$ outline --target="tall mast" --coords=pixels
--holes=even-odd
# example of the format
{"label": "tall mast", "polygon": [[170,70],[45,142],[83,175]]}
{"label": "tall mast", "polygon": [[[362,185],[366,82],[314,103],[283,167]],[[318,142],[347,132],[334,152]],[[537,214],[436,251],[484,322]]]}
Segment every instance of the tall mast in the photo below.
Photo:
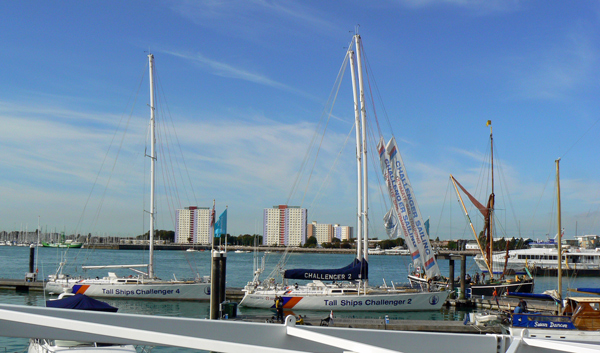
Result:
{"label": "tall mast", "polygon": [[493,151],[493,136],[492,129],[491,120],[488,120],[487,124],[490,128],[490,134],[491,156],[491,191],[490,200],[488,201],[489,213],[488,215],[489,219],[489,227],[488,231],[489,237],[489,244],[488,257],[490,273],[490,278],[493,278],[493,240],[494,202],[495,195],[494,192],[494,167],[493,160],[494,162]]}
{"label": "tall mast", "polygon": [[558,265],[557,269],[558,285],[558,296],[561,300],[560,304],[562,308],[562,249],[561,218],[561,210],[560,187],[560,181],[559,166],[560,158],[555,161],[556,163],[556,172],[557,194],[557,216],[558,236],[557,234],[558,241],[558,245],[557,249],[558,253]]}
{"label": "tall mast", "polygon": [[[368,261],[368,186],[367,163],[367,143],[366,120],[366,114],[364,90],[362,70],[361,45],[360,35],[356,34],[355,36],[356,40],[355,43],[356,47],[357,59],[358,78],[360,97],[361,118],[362,152],[362,160],[363,188],[362,192],[363,196],[363,233],[362,231],[364,245],[363,246],[363,252],[365,261]],[[365,288],[369,280],[365,279]]]}
{"label": "tall mast", "polygon": [[362,181],[361,162],[362,158],[361,137],[360,112],[356,86],[357,86],[356,79],[356,68],[354,52],[355,51],[349,50],[348,53],[350,61],[352,84],[354,103],[355,120],[356,140],[357,179],[357,232],[356,236],[357,242],[357,259],[361,261],[363,257],[362,250]]}
{"label": "tall mast", "polygon": [[151,116],[150,120],[151,134],[151,153],[149,157],[151,158],[151,176],[150,199],[150,211],[149,246],[149,254],[148,275],[150,278],[154,278],[153,262],[154,242],[155,208],[154,202],[155,182],[155,164],[156,160],[155,149],[155,119],[154,96],[154,58],[153,54],[148,54],[149,62],[149,73],[150,95],[150,112]]}

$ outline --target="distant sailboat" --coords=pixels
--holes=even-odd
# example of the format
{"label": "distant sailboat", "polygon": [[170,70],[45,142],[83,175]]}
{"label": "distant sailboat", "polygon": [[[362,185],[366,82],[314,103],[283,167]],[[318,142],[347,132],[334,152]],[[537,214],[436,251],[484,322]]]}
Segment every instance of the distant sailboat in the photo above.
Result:
{"label": "distant sailboat", "polygon": [[[154,81],[154,56],[149,53],[150,87],[150,102],[151,150],[150,154],[151,162],[150,208],[149,253],[149,264],[90,266],[83,266],[82,269],[117,269],[128,268],[135,272],[137,276],[121,277],[110,271],[107,277],[99,278],[71,278],[62,274],[62,262],[56,274],[50,276],[44,289],[49,292],[60,293],[64,291],[96,297],[143,299],[178,300],[210,300],[210,292],[211,284],[202,278],[187,281],[181,280],[162,280],[156,277],[154,271],[154,227],[155,207],[154,203],[155,181],[155,163],[156,159],[155,146],[156,139],[155,134]],[[147,272],[140,271],[136,268],[147,268]]]}

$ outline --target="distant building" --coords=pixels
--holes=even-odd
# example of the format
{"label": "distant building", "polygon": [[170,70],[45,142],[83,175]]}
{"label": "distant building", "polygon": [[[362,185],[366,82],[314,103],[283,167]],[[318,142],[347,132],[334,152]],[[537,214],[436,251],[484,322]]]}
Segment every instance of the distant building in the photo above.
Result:
{"label": "distant building", "polygon": [[330,225],[332,224],[320,224],[315,221],[308,225],[307,230],[307,239],[314,235],[318,244],[320,244],[333,241],[333,238],[337,238],[341,241],[345,240],[349,241],[352,237],[352,227],[348,226],[342,226],[338,224]]}
{"label": "distant building", "polygon": [[210,228],[210,208],[204,207],[189,206],[182,209],[176,210],[175,243],[184,244],[210,244],[212,240],[210,236],[211,231]]}
{"label": "distant building", "polygon": [[479,246],[477,242],[478,241],[469,241],[466,243],[465,250],[479,250]]}
{"label": "distant building", "polygon": [[338,224],[334,224],[333,229],[334,233],[334,237],[335,237],[341,241],[345,241],[343,240],[349,241],[353,236],[353,227],[347,226],[342,226]]}
{"label": "distant building", "polygon": [[307,238],[314,236],[316,239],[318,244],[324,243],[331,242],[334,235],[334,227],[330,224],[320,224],[314,221],[308,225]]}
{"label": "distant building", "polygon": [[597,235],[582,235],[584,236],[580,236],[576,237],[578,241],[578,244],[575,244],[582,248],[589,249],[594,249],[599,247],[600,243],[600,237]]}
{"label": "distant building", "polygon": [[305,244],[307,237],[307,209],[296,206],[279,205],[271,208],[264,209],[263,218],[263,245],[269,245],[274,246],[283,245],[300,246]]}

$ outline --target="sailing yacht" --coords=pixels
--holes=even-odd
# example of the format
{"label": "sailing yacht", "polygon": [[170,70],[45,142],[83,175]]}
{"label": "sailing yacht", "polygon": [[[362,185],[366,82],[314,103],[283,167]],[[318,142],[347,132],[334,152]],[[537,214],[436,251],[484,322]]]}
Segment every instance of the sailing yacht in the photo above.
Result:
{"label": "sailing yacht", "polygon": [[[154,235],[155,213],[154,197],[155,189],[155,165],[156,159],[155,144],[156,140],[155,135],[154,80],[154,54],[149,54],[150,107],[151,151],[149,156],[151,160],[150,203],[149,257],[149,264],[90,266],[82,266],[83,269],[120,269],[127,268],[135,272],[136,276],[120,277],[114,272],[108,272],[108,276],[100,278],[74,278],[62,274],[63,261],[55,275],[50,275],[45,287],[45,291],[54,293],[69,292],[95,297],[142,299],[179,300],[210,300],[210,284],[208,278],[196,278],[192,280],[162,280],[156,277],[154,270]],[[146,268],[147,272],[138,269]]]}
{"label": "sailing yacht", "polygon": [[[557,293],[558,315],[550,315],[543,313],[519,313],[511,314],[508,327],[505,327],[513,337],[537,337],[547,339],[574,342],[590,342],[597,344],[600,340],[600,297],[568,297],[562,300],[562,259],[557,258]],[[560,183],[559,163],[560,159],[556,160],[557,204],[557,229],[562,229],[561,222]],[[559,253],[561,253],[561,236],[559,234],[557,244]]]}
{"label": "sailing yacht", "polygon": [[[358,188],[357,221],[357,257],[347,266],[337,269],[292,269],[283,271],[283,283],[276,283],[274,277],[261,281],[260,276],[265,266],[255,271],[253,280],[242,289],[246,293],[239,305],[257,308],[274,308],[274,298],[279,297],[283,299],[283,309],[342,311],[408,311],[439,310],[449,295],[447,291],[432,292],[410,287],[374,287],[368,285],[368,223],[367,160],[367,137],[365,99],[364,95],[361,58],[361,39],[357,33],[353,39],[353,45],[356,50],[356,61],[351,45],[347,53],[350,60],[354,98],[357,153]],[[289,285],[287,280],[313,280],[305,285]],[[358,86],[360,94],[360,102],[357,98],[356,72],[358,76]]]}
{"label": "sailing yacht", "polygon": [[[517,276],[513,279],[509,279],[505,277],[506,271],[505,267],[501,272],[494,271],[495,265],[498,261],[494,262],[493,250],[494,222],[495,211],[494,174],[493,139],[491,120],[488,120],[486,126],[490,126],[490,137],[491,155],[490,159],[491,173],[491,192],[488,199],[487,205],[483,205],[474,197],[450,174],[450,177],[462,206],[464,212],[477,243],[481,252],[480,257],[485,261],[485,268],[490,275],[488,281],[481,283],[474,283],[470,284],[471,294],[475,296],[486,295],[490,296],[495,292],[499,295],[507,292],[528,293],[532,293],[534,286],[533,278],[525,276]],[[484,228],[483,232],[486,237],[486,245],[481,245],[459,191],[459,188],[467,195],[469,199],[484,217]],[[498,278],[493,277],[498,273],[502,273]],[[506,259],[506,255],[502,254],[503,260]]]}

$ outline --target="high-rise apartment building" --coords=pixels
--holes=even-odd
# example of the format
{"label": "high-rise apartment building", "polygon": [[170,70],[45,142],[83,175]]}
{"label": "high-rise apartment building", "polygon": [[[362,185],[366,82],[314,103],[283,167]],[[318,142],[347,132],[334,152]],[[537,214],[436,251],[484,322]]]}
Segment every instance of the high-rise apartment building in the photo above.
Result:
{"label": "high-rise apartment building", "polygon": [[318,244],[332,241],[334,237],[340,240],[340,241],[345,240],[349,241],[352,236],[352,227],[348,226],[341,226],[338,224],[330,225],[332,224],[320,224],[315,221],[308,225],[307,238],[309,238],[314,235]]}
{"label": "high-rise apartment building", "polygon": [[342,226],[336,223],[333,227],[334,237],[335,237],[341,241],[350,241],[353,235],[352,232],[353,228],[349,226]]}
{"label": "high-rise apartment building", "polygon": [[175,243],[186,244],[209,244],[212,242],[210,224],[210,216],[211,210],[207,207],[201,207],[191,206],[176,210]]}
{"label": "high-rise apartment building", "polygon": [[278,205],[271,208],[264,209],[263,218],[263,245],[284,245],[299,246],[304,245],[306,241],[307,221],[307,209],[296,206]]}
{"label": "high-rise apartment building", "polygon": [[308,231],[307,237],[314,236],[316,239],[318,244],[326,243],[331,242],[334,234],[334,227],[330,224],[320,224],[315,221],[308,225]]}

